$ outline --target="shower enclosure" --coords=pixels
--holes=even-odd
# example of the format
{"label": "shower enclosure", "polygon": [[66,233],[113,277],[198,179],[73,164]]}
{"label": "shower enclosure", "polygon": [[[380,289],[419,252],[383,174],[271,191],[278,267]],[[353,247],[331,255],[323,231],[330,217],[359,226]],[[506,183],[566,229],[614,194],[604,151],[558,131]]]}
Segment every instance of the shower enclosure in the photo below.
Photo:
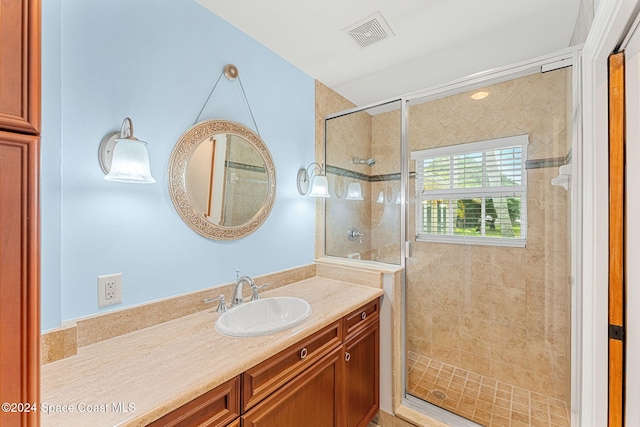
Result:
{"label": "shower enclosure", "polygon": [[329,116],[325,121],[325,162],[332,195],[325,202],[325,255],[395,264],[404,267],[403,312],[404,356],[404,403],[430,417],[458,426],[571,426],[572,385],[572,318],[571,253],[571,182],[567,175],[558,177],[560,166],[570,165],[577,127],[574,120],[576,106],[574,64],[578,54],[569,52],[457,82],[420,94],[367,108],[351,110]]}

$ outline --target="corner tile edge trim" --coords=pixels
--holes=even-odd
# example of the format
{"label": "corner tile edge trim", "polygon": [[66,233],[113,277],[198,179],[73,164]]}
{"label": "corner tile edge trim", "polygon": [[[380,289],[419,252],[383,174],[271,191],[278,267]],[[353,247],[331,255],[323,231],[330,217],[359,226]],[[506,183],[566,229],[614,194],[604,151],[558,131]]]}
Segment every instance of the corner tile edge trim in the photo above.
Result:
{"label": "corner tile edge trim", "polygon": [[40,357],[42,365],[66,358],[77,354],[77,333],[78,329],[75,322],[69,322],[69,323],[46,333],[41,335]]}

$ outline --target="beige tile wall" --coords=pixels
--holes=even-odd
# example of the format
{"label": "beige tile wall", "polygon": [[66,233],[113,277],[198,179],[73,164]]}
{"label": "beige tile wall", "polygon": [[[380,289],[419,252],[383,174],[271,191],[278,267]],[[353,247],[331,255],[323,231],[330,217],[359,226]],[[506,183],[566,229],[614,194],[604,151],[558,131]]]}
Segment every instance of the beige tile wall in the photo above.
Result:
{"label": "beige tile wall", "polygon": [[[317,241],[326,238],[327,246],[326,254],[331,256],[346,257],[351,254],[360,254],[360,259],[399,263],[400,235],[400,206],[395,204],[395,197],[400,189],[400,181],[382,182],[368,182],[368,180],[357,180],[363,189],[364,201],[350,201],[336,197],[335,186],[337,181],[342,180],[345,192],[353,177],[347,173],[343,176],[328,174],[331,198],[325,201],[327,214],[330,219],[324,236],[323,221],[318,223]],[[373,116],[364,111],[333,119],[327,122],[327,164],[370,176],[400,173],[400,134],[396,129],[400,130],[400,110],[379,116]],[[324,116],[354,107],[350,102],[318,82],[316,86],[317,141],[317,158],[322,159],[324,155]],[[374,167],[352,164],[352,157],[366,158],[373,157],[376,161]],[[360,239],[351,242],[347,238],[347,230],[354,226],[365,235]],[[386,204],[375,203],[381,190],[388,197]],[[316,256],[323,255],[322,246],[316,243]],[[322,211],[317,218],[322,220]]]}
{"label": "beige tile wall", "polygon": [[[382,182],[373,182],[371,198],[372,238],[372,246],[376,260],[389,263],[400,264],[400,234],[401,218],[400,205],[395,203],[401,187],[399,177]],[[372,156],[376,159],[375,174],[388,176],[392,174],[399,174],[401,170],[401,114],[399,109],[383,114],[377,114],[372,117]],[[381,204],[376,202],[381,191],[385,194],[385,203]],[[400,102],[396,107],[400,108]]]}
{"label": "beige tile wall", "polygon": [[[315,111],[316,125],[315,158],[318,163],[325,163],[324,154],[324,121],[325,117],[331,114],[346,110],[354,107],[355,105],[331,89],[316,80],[315,89]],[[323,200],[319,198],[316,201],[316,220],[315,257],[320,259],[324,254],[324,245],[325,241]],[[335,178],[327,177],[333,179]]]}
{"label": "beige tile wall", "polygon": [[[355,180],[355,174],[345,173],[337,175],[328,174],[331,198],[325,200],[326,206],[326,213],[330,219],[326,229],[326,254],[331,256],[346,257],[350,254],[360,254],[362,259],[370,259],[371,243],[371,183],[366,180]],[[367,175],[371,175],[371,168],[365,165],[357,165],[352,162],[352,157],[367,158],[371,157],[371,116],[366,112],[360,112],[329,120],[326,125],[327,139],[326,161],[328,165]],[[344,199],[348,186],[351,182],[358,182],[361,186],[364,200],[358,201]],[[364,236],[351,242],[347,236],[347,231],[352,227],[357,227]],[[334,185],[342,180],[344,188],[342,196],[338,199]]]}
{"label": "beige tile wall", "polygon": [[[408,350],[517,386],[569,402],[570,378],[570,296],[568,238],[568,192],[549,183],[557,174],[557,168],[528,169],[528,240],[526,248],[514,248],[417,242],[407,268],[407,324]],[[572,110],[565,102],[566,94],[570,93],[568,71],[564,69],[522,78],[488,87],[491,96],[481,101],[474,101],[465,93],[414,106],[410,110],[409,134],[411,150],[417,150],[522,134],[529,134],[528,160],[565,157],[570,146],[566,133],[566,115]],[[410,215],[410,235],[415,235],[414,215]]]}

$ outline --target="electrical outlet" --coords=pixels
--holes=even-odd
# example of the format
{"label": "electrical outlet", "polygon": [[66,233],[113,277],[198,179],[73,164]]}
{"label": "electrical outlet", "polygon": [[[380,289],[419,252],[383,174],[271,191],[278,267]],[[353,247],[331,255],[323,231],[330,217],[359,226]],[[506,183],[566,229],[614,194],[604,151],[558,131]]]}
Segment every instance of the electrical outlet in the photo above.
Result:
{"label": "electrical outlet", "polygon": [[108,275],[98,276],[98,307],[102,307],[122,303],[122,273],[116,273]]}

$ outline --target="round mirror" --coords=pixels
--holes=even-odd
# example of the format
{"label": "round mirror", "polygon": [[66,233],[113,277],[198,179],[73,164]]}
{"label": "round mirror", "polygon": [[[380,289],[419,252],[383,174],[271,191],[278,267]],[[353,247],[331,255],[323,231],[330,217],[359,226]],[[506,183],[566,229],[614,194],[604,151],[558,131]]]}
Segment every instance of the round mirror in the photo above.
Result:
{"label": "round mirror", "polygon": [[225,120],[209,120],[193,126],[183,134],[172,151],[169,162],[169,192],[174,206],[181,217],[191,228],[202,236],[218,240],[232,240],[241,238],[256,230],[265,220],[271,211],[275,198],[276,181],[274,164],[266,146],[259,136],[245,126]]}

